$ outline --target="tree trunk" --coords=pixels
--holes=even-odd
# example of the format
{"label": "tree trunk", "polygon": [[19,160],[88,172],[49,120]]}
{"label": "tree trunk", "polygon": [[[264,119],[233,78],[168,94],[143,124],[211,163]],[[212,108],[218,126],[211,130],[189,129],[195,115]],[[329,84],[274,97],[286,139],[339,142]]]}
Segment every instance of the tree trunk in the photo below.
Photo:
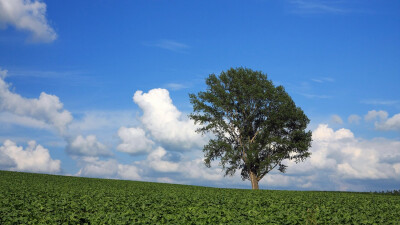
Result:
{"label": "tree trunk", "polygon": [[250,178],[252,186],[252,189],[259,189],[258,180],[256,174],[252,172],[250,172]]}

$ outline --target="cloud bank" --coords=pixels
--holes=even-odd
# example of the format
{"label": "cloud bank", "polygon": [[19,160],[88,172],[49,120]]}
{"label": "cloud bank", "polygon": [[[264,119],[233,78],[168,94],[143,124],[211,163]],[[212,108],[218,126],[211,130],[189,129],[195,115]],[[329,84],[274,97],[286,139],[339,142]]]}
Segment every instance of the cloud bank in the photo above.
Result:
{"label": "cloud bank", "polygon": [[350,130],[342,128],[335,131],[326,124],[321,124],[313,132],[313,142],[310,150],[312,154],[305,162],[297,164],[293,162],[289,162],[287,174],[272,174],[271,178],[266,177],[265,184],[281,186],[282,184],[278,182],[280,178],[287,182],[287,186],[294,186],[300,188],[310,187],[316,190],[355,190],[368,191],[367,187],[356,187],[352,186],[352,182],[357,181],[368,183],[367,181],[382,180],[391,180],[396,182],[400,182],[400,141],[392,140],[381,138],[376,138],[371,140],[356,138]]}
{"label": "cloud bank", "polygon": [[60,136],[64,138],[67,143],[66,152],[71,155],[90,156],[110,156],[111,154],[105,145],[98,141],[95,135],[89,135],[85,138],[81,135],[73,134],[74,138],[71,138],[69,133],[70,131],[69,126],[73,120],[73,116],[68,110],[64,109],[63,104],[56,95],[52,95],[42,92],[38,98],[26,98],[16,93],[10,91],[10,84],[6,83],[4,80],[8,72],[4,70],[0,70],[2,76],[0,79],[0,122],[14,124],[22,126],[44,129],[50,129],[54,128]]}

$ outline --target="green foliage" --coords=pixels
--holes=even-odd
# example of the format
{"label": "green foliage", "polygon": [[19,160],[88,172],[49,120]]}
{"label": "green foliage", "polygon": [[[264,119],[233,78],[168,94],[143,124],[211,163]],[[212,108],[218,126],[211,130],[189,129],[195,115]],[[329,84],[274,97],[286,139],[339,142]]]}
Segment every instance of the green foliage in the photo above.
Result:
{"label": "green foliage", "polygon": [[256,191],[233,189],[223,189],[171,184],[71,177],[37,174],[0,171],[0,224],[4,225],[9,224],[400,224],[400,200],[399,196],[367,193],[276,191],[264,190]]}
{"label": "green foliage", "polygon": [[203,150],[205,154],[205,165],[210,166],[211,161],[219,159],[226,175],[232,175],[239,169],[243,179],[250,179],[252,175],[256,177],[258,182],[269,172],[277,167],[281,172],[285,172],[286,166],[281,162],[287,158],[299,162],[310,156],[308,150],[311,144],[311,131],[305,131],[309,120],[303,112],[293,101],[282,86],[275,87],[264,73],[245,68],[231,69],[218,75],[212,74],[206,79],[207,90],[194,94],[189,95],[194,111],[189,117],[202,126],[198,131],[203,134],[210,132],[214,134],[215,138],[211,139]]}

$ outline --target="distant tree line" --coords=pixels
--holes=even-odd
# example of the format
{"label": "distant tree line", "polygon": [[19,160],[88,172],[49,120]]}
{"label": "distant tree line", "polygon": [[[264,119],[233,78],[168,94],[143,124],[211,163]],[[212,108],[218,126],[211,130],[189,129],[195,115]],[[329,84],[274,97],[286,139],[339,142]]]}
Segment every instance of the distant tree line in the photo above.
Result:
{"label": "distant tree line", "polygon": [[378,192],[378,191],[373,192],[373,193],[380,194],[396,195],[400,195],[400,189],[398,190],[392,190],[382,191]]}

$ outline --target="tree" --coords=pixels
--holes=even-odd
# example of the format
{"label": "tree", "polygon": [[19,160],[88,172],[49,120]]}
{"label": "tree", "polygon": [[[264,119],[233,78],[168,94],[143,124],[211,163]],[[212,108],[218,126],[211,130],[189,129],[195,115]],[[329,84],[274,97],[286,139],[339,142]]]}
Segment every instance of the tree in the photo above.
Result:
{"label": "tree", "polygon": [[258,182],[268,173],[278,166],[280,172],[284,173],[287,167],[284,163],[285,159],[293,160],[297,163],[303,161],[312,154],[308,150],[311,145],[311,131],[305,131],[309,120],[301,108],[297,107],[291,98],[285,91],[284,87],[280,86],[275,87],[271,81],[267,79],[266,74],[246,68],[232,68],[218,76],[210,74],[206,81],[207,89],[196,94],[189,94],[190,101],[193,106],[193,112],[188,116],[201,126],[196,131],[202,134],[209,133],[214,135],[204,147],[205,165],[210,168],[212,160],[220,159],[220,164],[225,172],[225,176],[234,174],[237,170],[241,170],[241,176],[243,180],[250,179],[253,189],[259,189]]}

